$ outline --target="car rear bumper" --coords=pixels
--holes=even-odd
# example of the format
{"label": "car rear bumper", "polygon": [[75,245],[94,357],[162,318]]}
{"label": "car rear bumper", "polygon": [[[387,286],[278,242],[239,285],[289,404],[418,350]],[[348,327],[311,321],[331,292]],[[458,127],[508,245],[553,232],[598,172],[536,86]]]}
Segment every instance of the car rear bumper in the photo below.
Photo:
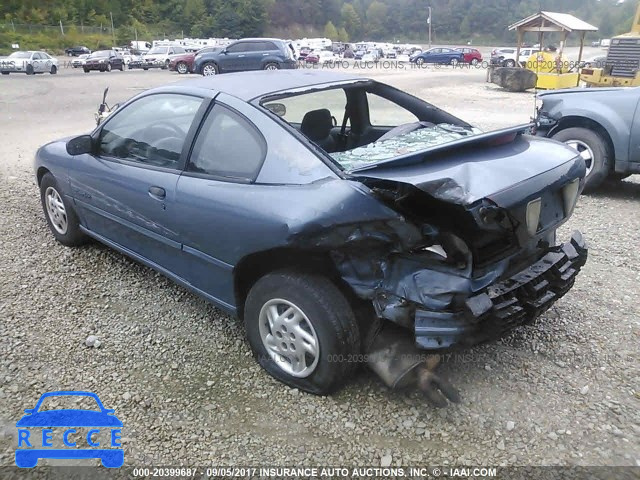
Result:
{"label": "car rear bumper", "polygon": [[523,270],[507,278],[490,285],[482,291],[469,295],[464,301],[464,308],[459,311],[432,311],[417,309],[415,316],[415,328],[416,344],[423,349],[434,350],[446,349],[457,346],[465,347],[500,337],[515,327],[531,322],[543,313],[572,287],[576,277],[587,258],[588,250],[585,242],[580,232],[575,232],[569,242],[550,248],[539,260]]}

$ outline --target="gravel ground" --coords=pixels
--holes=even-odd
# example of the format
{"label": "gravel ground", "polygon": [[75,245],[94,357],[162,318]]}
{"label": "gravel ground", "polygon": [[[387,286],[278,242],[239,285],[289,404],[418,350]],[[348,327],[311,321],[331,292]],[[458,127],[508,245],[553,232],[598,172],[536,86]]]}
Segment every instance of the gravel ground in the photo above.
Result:
{"label": "gravel ground", "polygon": [[[12,76],[0,78],[0,199],[5,213],[0,217],[0,349],[0,465],[11,465],[17,442],[15,424],[25,408],[32,407],[43,392],[62,389],[95,391],[123,422],[126,465],[212,465],[235,464],[268,465],[416,465],[640,465],[640,372],[638,367],[640,258],[640,182],[632,178],[593,196],[583,196],[570,222],[561,229],[562,238],[580,228],[591,243],[590,257],[573,290],[533,325],[519,329],[502,341],[479,347],[449,359],[440,370],[462,391],[463,403],[439,410],[429,407],[417,393],[389,392],[373,375],[365,371],[336,396],[322,398],[289,389],[267,376],[252,360],[241,324],[151,270],[97,244],[71,250],[56,243],[46,227],[31,169],[35,148],[49,140],[90,130],[102,89],[109,85],[111,102],[122,101],[141,90],[177,80],[179,76],[162,71],[91,74],[62,68],[58,76]],[[509,94],[484,83],[484,71],[431,69],[417,72],[365,72],[422,97],[486,129],[526,122],[533,111],[533,94]],[[94,334],[102,344],[96,349],[85,346],[86,337]]]}

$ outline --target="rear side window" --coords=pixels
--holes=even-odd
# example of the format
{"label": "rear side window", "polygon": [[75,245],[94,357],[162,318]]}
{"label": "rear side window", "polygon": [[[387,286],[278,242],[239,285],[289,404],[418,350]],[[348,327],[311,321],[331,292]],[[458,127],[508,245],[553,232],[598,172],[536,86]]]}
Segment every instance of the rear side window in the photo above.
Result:
{"label": "rear side window", "polygon": [[262,165],[266,152],[266,146],[264,140],[253,125],[237,113],[217,104],[209,114],[197,138],[187,169],[192,172],[226,178],[231,180],[252,181],[257,177],[258,172]]}

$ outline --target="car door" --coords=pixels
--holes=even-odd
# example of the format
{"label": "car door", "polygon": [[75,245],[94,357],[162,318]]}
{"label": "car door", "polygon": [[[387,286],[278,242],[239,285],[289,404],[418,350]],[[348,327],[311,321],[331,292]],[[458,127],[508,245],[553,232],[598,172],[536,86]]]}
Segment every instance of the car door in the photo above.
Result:
{"label": "car door", "polygon": [[204,114],[206,101],[199,97],[175,93],[160,93],[141,97],[117,111],[93,134],[95,146],[94,154],[87,154],[74,157],[70,179],[70,189],[84,224],[91,232],[139,257],[162,267],[180,276],[184,275],[179,255],[181,246],[179,233],[176,229],[175,190],[198,120]]}
{"label": "car door", "polygon": [[188,266],[187,278],[190,284],[229,310],[233,310],[235,302],[232,272],[241,248],[250,250],[252,242],[259,242],[260,235],[269,233],[260,231],[261,219],[255,217],[251,206],[265,198],[259,188],[252,183],[257,176],[266,155],[266,143],[258,128],[247,118],[253,108],[220,93],[225,100],[224,104],[217,101],[203,122],[184,172],[179,178],[176,190],[176,212],[177,227],[182,233],[184,263]]}
{"label": "car door", "polygon": [[427,52],[428,54],[426,58],[426,61],[430,63],[440,63],[441,61],[441,55],[442,49],[438,48],[436,48]]}
{"label": "car door", "polygon": [[218,65],[221,70],[227,72],[241,71],[243,67],[247,53],[248,42],[239,42],[231,45],[221,52],[221,53],[218,57]]}
{"label": "car door", "polygon": [[31,57],[31,63],[34,72],[42,72],[43,70],[43,62],[41,58],[41,56],[39,52],[34,52]]}
{"label": "car door", "polygon": [[[280,59],[280,51],[274,43],[270,41],[263,41],[259,42],[253,42],[246,58],[248,70],[259,70],[263,69],[264,65],[270,61],[273,61],[279,63]],[[320,59],[320,63],[322,63],[322,59]]]}

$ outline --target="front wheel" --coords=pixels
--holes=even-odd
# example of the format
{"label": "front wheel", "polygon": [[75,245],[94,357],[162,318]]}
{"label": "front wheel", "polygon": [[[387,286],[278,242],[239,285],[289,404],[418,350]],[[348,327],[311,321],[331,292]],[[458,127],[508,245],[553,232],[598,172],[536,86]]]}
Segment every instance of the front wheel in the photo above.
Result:
{"label": "front wheel", "polygon": [[109,63],[108,62],[105,68],[106,72],[111,72],[112,68],[111,64]]}
{"label": "front wheel", "polygon": [[1,72],[3,76],[4,75],[8,75],[11,73],[9,72]]}
{"label": "front wheel", "polygon": [[33,66],[29,64],[26,68],[26,74],[29,75],[34,75],[35,73]]}
{"label": "front wheel", "polygon": [[507,60],[504,62],[504,66],[510,68],[515,67],[515,61],[513,60]]}
{"label": "front wheel", "polygon": [[176,71],[180,74],[187,74],[188,72],[188,67],[186,63],[184,62],[178,62],[178,63],[176,66]]}
{"label": "front wheel", "polygon": [[584,160],[586,168],[586,175],[584,192],[588,193],[593,191],[599,187],[611,171],[611,164],[613,160],[613,156],[609,145],[605,139],[598,133],[590,129],[579,127],[575,127],[562,130],[554,135],[553,139],[563,142],[576,150]]}
{"label": "front wheel", "polygon": [[420,58],[416,59],[416,64],[420,66],[424,64],[425,62],[425,61],[422,57],[418,57]]}
{"label": "front wheel", "polygon": [[86,243],[87,239],[86,235],[80,230],[80,226],[78,218],[70,202],[65,199],[63,194],[59,188],[55,177],[50,173],[46,173],[42,178],[40,183],[41,197],[41,201],[47,222],[50,229],[57,241],[67,246],[77,246]]}
{"label": "front wheel", "polygon": [[271,375],[289,386],[312,393],[322,395],[330,393],[342,386],[351,376],[357,366],[357,355],[360,351],[360,335],[354,312],[345,297],[327,277],[307,273],[284,270],[268,274],[257,281],[250,291],[245,304],[245,323],[248,340],[259,364]]}
{"label": "front wheel", "polygon": [[57,67],[54,65],[51,67],[50,74],[54,75],[57,74]]}
{"label": "front wheel", "polygon": [[203,65],[202,72],[203,76],[212,76],[217,75],[219,71],[217,65],[211,62],[209,62]]}
{"label": "front wheel", "polygon": [[471,60],[471,65],[474,66],[478,65],[479,61],[477,58],[475,58]]}
{"label": "front wheel", "polygon": [[90,71],[89,69],[85,68],[84,67],[84,72],[87,73],[91,72]]}

